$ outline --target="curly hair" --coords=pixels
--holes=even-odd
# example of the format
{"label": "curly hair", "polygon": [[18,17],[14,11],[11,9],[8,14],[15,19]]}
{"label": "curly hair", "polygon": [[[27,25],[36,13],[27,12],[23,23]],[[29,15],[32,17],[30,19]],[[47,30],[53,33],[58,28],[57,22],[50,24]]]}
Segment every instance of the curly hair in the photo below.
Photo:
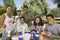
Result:
{"label": "curly hair", "polygon": [[[41,26],[45,25],[44,24],[43,21],[41,17],[37,16],[38,17],[35,17],[33,25],[36,26],[36,25]],[[37,24],[35,20],[37,19],[35,18],[39,18],[40,20],[41,21]]]}

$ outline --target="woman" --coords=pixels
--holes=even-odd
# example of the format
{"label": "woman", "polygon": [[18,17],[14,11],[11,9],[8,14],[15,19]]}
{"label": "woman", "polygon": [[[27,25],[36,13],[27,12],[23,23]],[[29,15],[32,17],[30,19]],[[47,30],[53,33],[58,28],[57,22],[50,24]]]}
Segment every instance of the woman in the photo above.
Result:
{"label": "woman", "polygon": [[38,17],[35,17],[33,25],[32,24],[33,30],[34,28],[37,32],[38,33],[42,32],[41,31],[41,28],[44,24],[41,18],[42,17],[36,16]]}
{"label": "woman", "polygon": [[[12,33],[13,29],[12,25],[13,23],[13,18],[12,20],[11,15],[12,7],[9,5],[7,5],[6,9],[6,13],[4,13],[5,19],[4,18],[4,23],[3,23],[6,27],[5,26],[3,32],[2,36],[2,40],[6,40],[7,36],[9,31]],[[10,34],[12,35],[14,34]]]}

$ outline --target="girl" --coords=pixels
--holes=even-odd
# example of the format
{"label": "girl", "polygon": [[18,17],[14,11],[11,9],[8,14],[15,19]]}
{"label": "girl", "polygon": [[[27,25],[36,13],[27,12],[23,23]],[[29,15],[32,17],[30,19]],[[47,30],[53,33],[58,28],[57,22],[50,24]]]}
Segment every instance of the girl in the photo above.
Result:
{"label": "girl", "polygon": [[41,28],[44,24],[41,18],[42,17],[36,16],[38,17],[35,17],[32,27],[34,29],[38,32],[36,33],[40,33],[41,32]]}

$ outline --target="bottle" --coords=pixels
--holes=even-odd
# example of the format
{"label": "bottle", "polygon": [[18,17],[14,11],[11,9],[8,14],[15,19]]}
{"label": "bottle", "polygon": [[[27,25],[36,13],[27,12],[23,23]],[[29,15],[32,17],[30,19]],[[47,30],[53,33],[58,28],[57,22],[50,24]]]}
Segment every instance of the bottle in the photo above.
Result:
{"label": "bottle", "polygon": [[44,39],[43,35],[40,35],[40,40],[44,40]]}
{"label": "bottle", "polygon": [[7,32],[7,36],[6,40],[12,40],[11,37],[10,33],[12,32],[10,31]]}
{"label": "bottle", "polygon": [[34,30],[33,32],[32,30],[30,40],[34,40],[35,34]]}
{"label": "bottle", "polygon": [[12,40],[11,37],[7,37],[6,40]]}
{"label": "bottle", "polygon": [[34,40],[34,37],[32,36],[31,35],[30,40]]}

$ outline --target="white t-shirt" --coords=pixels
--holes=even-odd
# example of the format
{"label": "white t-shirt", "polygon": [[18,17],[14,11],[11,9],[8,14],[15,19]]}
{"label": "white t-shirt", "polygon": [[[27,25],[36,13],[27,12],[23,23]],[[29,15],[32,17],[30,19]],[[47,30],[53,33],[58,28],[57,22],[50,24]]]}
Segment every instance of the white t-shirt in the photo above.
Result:
{"label": "white t-shirt", "polygon": [[25,23],[23,24],[18,24],[16,28],[17,33],[18,32],[22,32],[24,35],[25,31],[26,33],[28,29],[28,25]]}
{"label": "white t-shirt", "polygon": [[21,16],[15,16],[15,21],[18,23],[20,23],[20,18],[19,17]]}

